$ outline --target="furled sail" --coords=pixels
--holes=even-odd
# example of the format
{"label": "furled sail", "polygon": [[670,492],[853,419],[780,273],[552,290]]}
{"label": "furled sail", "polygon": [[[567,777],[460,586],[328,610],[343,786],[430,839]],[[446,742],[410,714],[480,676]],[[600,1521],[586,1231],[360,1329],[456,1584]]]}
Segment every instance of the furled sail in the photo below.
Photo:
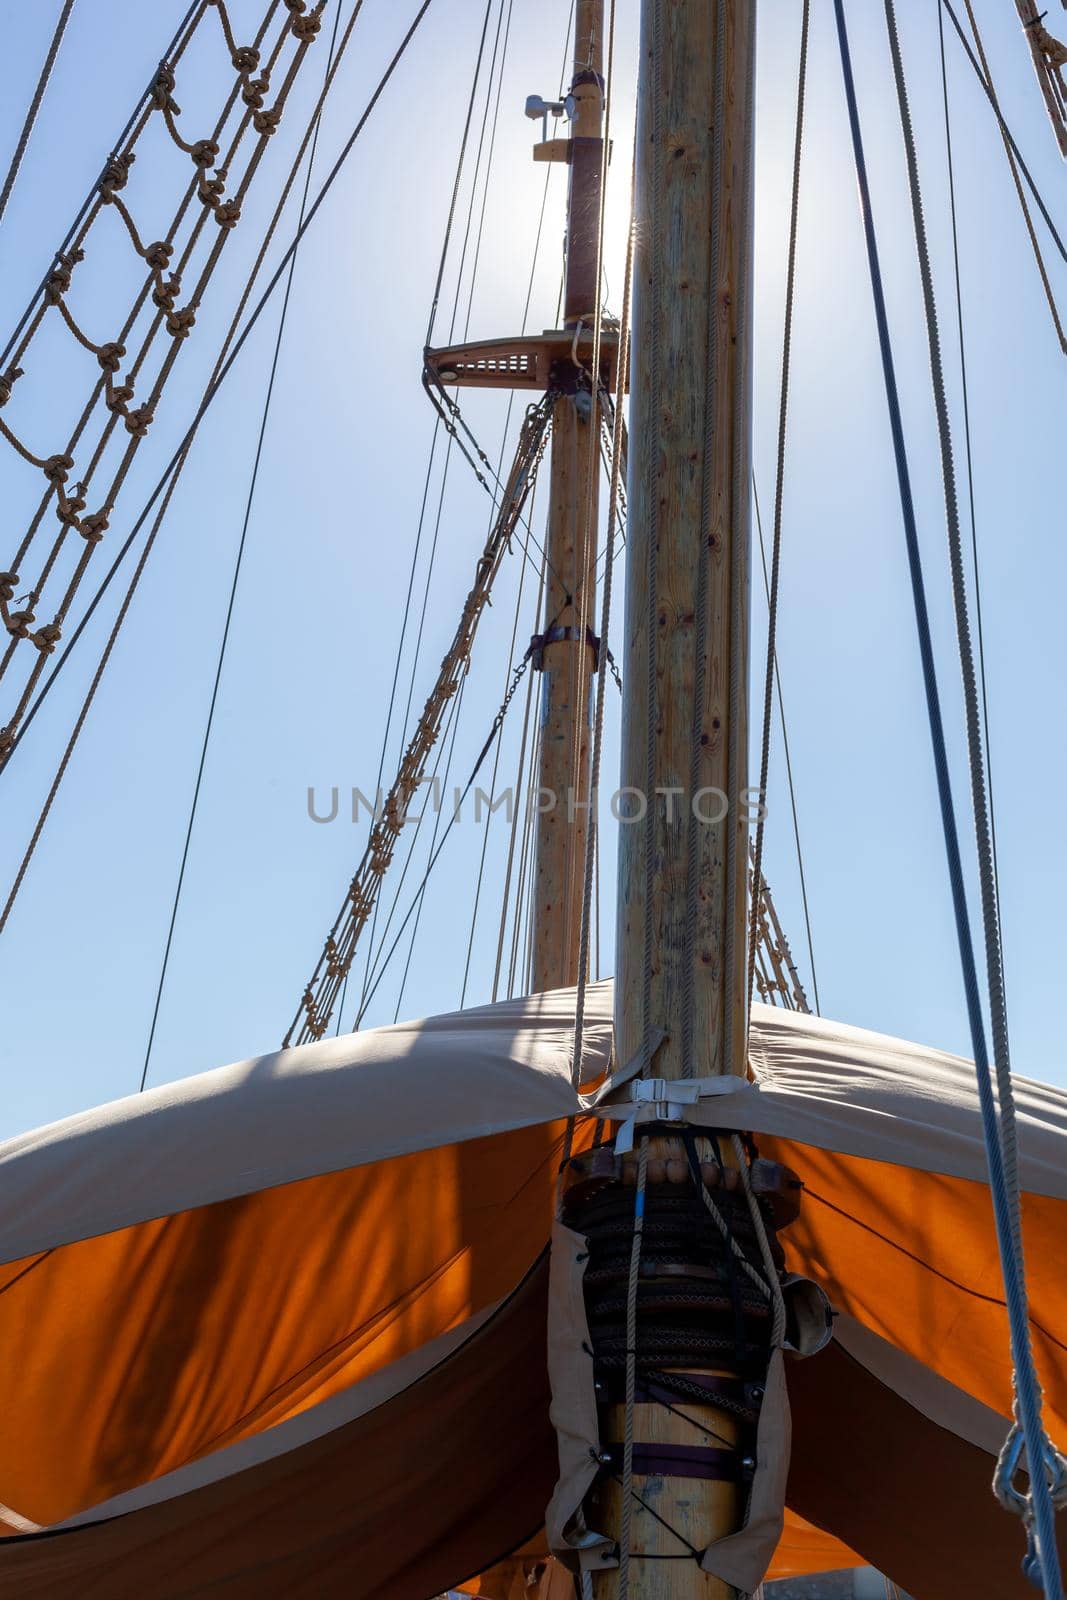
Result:
{"label": "furled sail", "polygon": [[[577,1117],[575,1148],[588,1147],[602,1119],[652,1114],[611,1067],[611,984],[588,991],[586,1062],[602,1093],[579,1096],[569,1082],[575,995],[561,991],[292,1049],[181,1081],[9,1141],[0,1148],[0,1330],[7,1356],[1,1375],[0,1497],[9,1536],[0,1547],[0,1595],[172,1595],[330,1592],[426,1600],[537,1538],[558,1468],[544,1361],[549,1239],[566,1118]],[[749,1079],[685,1107],[693,1125],[752,1129],[763,1153],[795,1168],[807,1190],[800,1218],[783,1236],[789,1267],[819,1282],[837,1311],[833,1343],[814,1360],[787,1363],[794,1436],[787,1519],[771,1574],[868,1560],[924,1595],[1024,1596],[1017,1523],[989,1509],[991,1468],[1011,1411],[1011,1377],[978,1107],[969,1064],[952,1056],[801,1014],[755,1007]],[[1067,1309],[1062,1263],[1067,1209],[1067,1092],[1019,1079],[1025,1221],[1031,1253],[1033,1331],[1054,1431],[1067,1432],[1067,1369],[1055,1335]]]}

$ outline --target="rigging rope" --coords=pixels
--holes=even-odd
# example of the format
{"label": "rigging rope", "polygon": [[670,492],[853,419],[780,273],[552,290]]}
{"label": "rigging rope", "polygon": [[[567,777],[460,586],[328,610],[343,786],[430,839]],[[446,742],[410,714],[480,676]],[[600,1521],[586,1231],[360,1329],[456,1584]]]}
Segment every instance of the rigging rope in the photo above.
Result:
{"label": "rigging rope", "polygon": [[[36,700],[17,737],[2,758],[9,759],[85,627],[161,492],[166,491],[108,638],[0,916],[0,935],[6,926],[138,586],[193,441],[205,413],[237,359],[269,299],[288,268],[301,241],[359,137],[433,0],[424,0],[398,46],[300,226],[238,337],[233,338],[254,286],[325,99],[363,4],[358,0],[336,54],[331,75],[323,87],[231,323],[219,357],[193,421],[152,492],[97,593]],[[291,0],[293,13],[303,0]]]}
{"label": "rigging rope", "polygon": [[614,567],[614,539],[619,507],[623,452],[622,444],[623,416],[629,360],[630,307],[633,269],[636,148],[631,175],[630,215],[625,263],[622,306],[617,348],[615,393],[612,405],[613,448],[606,530],[606,555],[601,602],[600,636],[590,778],[590,796],[594,803],[587,832],[580,933],[572,1075],[576,1087],[583,1082],[585,1004],[588,976],[593,877],[598,845],[599,825],[595,807],[600,781]]}
{"label": "rigging rope", "polygon": [[991,81],[983,71],[964,33],[958,17],[950,0],[940,0],[951,21],[974,72],[979,81],[995,115],[1002,134],[1009,145],[1062,259],[1067,263],[1067,247],[1054,222],[1029,168],[1002,114],[997,96]]}
{"label": "rigging rope", "polygon": [[773,695],[776,666],[776,647],[791,351],[794,308],[807,63],[811,0],[804,0],[801,22],[791,202],[788,241],[785,308],[782,349],[774,513],[768,606],[768,626],[763,701],[758,813],[753,858],[754,891],[751,897],[747,990],[750,1002],[754,983],[759,920],[759,890],[762,883],[767,789],[770,753]]}
{"label": "rigging rope", "polygon": [[[1023,1248],[1016,1126],[999,911],[989,816],[988,780],[985,767],[980,704],[973,654],[950,428],[931,269],[914,138],[897,29],[894,0],[884,2],[906,161],[929,347],[931,373],[941,455],[955,616],[964,694],[972,805],[976,836],[998,1114],[987,1060],[984,1064],[989,1103],[982,1106],[992,1187],[1002,1190],[996,1204],[1003,1273],[1008,1302],[1016,1397],[1015,1420],[999,1461],[995,1487],[1002,1504],[1022,1515],[1031,1545],[1029,1567],[1044,1580],[1046,1595],[1058,1600],[1062,1592],[1054,1519],[1054,1497],[1067,1501],[1067,1467],[1043,1428],[1041,1391],[1031,1342]],[[1011,1456],[1019,1437],[1025,1437],[1027,1462],[1041,1464],[1030,1472],[1034,1483],[1028,1495],[1020,1495],[1013,1485],[1017,1456]],[[1001,1171],[996,1173],[992,1151],[998,1151]],[[981,1088],[982,1064],[976,1062]]]}
{"label": "rigging rope", "polygon": [[43,99],[48,87],[62,41],[74,4],[74,0],[64,0],[37,84],[9,165],[0,195],[0,220],[2,220],[21,166]]}
{"label": "rigging rope", "polygon": [[488,736],[475,762],[464,788],[458,796],[441,839],[431,856],[412,902],[408,909],[384,958],[377,967],[374,981],[368,992],[365,1004],[369,1005],[410,920],[415,913],[430,877],[481,768],[500,731],[515,693],[528,669],[531,657],[528,653],[518,664],[502,703],[495,717]]}
{"label": "rigging rope", "polygon": [[[807,886],[806,872],[800,836],[798,811],[779,660],[776,649],[774,656],[775,682],[791,811],[796,856],[816,1014],[821,1014]],[[752,487],[765,596],[769,602],[770,590],[759,497],[754,473]],[[761,892],[767,894],[769,910],[771,903],[764,878]]]}
{"label": "rigging rope", "polygon": [[[23,720],[21,729],[0,758],[0,771],[18,746],[70,655],[161,495],[171,495],[176,475],[207,412],[238,359],[265,308],[285,274],[291,260],[325,200],[433,1],[422,0],[412,21],[389,62],[317,194],[301,226],[287,248],[242,329],[218,363],[192,421],[156,483],[128,535],[52,671]],[[288,186],[267,232],[259,257],[254,265],[226,341],[230,341],[251,294],[288,191]],[[287,182],[292,184],[305,149],[303,145]],[[335,73],[343,47],[342,41],[335,64]],[[311,122],[304,140],[310,139]],[[347,27],[351,31],[354,15]]]}
{"label": "rigging rope", "polygon": [[[244,556],[288,313],[297,259],[295,252],[287,274],[240,534],[232,572],[230,588],[196,774],[150,1023],[139,1087],[142,1093],[147,1081],[194,828]],[[315,120],[299,213],[301,223],[306,212],[321,123],[321,113]],[[327,87],[336,53],[341,7],[337,4],[325,72]]]}
{"label": "rigging rope", "polygon": [[[205,0],[190,0],[190,4],[161,58],[173,66],[180,58],[200,18]],[[0,371],[6,369],[13,350],[45,289],[52,270],[51,265],[35,288],[25,309],[15,326],[0,356]],[[110,148],[113,152],[125,146],[147,101],[151,100],[158,77],[158,61],[143,91],[121,132]],[[104,175],[102,171],[86,196],[52,260],[52,264],[65,254],[98,195],[100,182]]]}
{"label": "rigging rope", "polygon": [[[1002,142],[1051,316],[1061,348],[1067,355],[1067,341],[1050,280],[1020,177],[1011,141],[999,112],[999,103],[993,83],[991,71],[971,0],[964,1],[980,60],[984,84],[994,109],[997,113]],[[938,12],[943,37],[942,9],[939,5]],[[942,71],[944,66],[942,53]]]}
{"label": "rigging rope", "polygon": [[[990,1173],[990,1186],[1003,1272],[1016,1373],[1016,1398],[1031,1465],[1030,1496],[1019,1495],[1010,1482],[1018,1465],[1018,1421],[1007,1441],[1014,1453],[998,1462],[998,1482],[1007,1466],[1010,1488],[1028,1524],[1028,1570],[1042,1576],[1047,1600],[1062,1600],[1049,1476],[1060,1482],[1060,1464],[1042,1427],[1040,1391],[1031,1350],[1018,1214],[1018,1178],[1015,1169],[1014,1105],[1008,1057],[995,908],[989,904],[988,840],[984,830],[984,772],[972,743],[970,757],[981,879],[1000,1110],[998,1119],[970,924],[911,483],[843,2],[834,0],[839,48],[899,488],[943,830]],[[885,3],[906,147],[936,391],[938,362],[914,159],[901,76],[892,0]],[[969,739],[974,731],[973,685],[966,680],[966,627],[958,627],[967,699]],[[966,616],[966,599],[953,551],[953,588],[958,622]]]}
{"label": "rigging rope", "polygon": [[[953,254],[956,319],[960,358],[960,370],[972,565],[974,584],[976,634],[986,763],[989,790],[991,847],[999,917],[1000,892],[993,777],[990,744],[982,591],[979,560],[968,373],[964,325],[953,147],[952,138],[943,8],[938,4],[939,51],[941,71]],[[1005,146],[1009,159],[1011,150]]]}
{"label": "rigging rope", "polygon": [[[0,433],[20,456],[43,474],[47,486],[0,583],[0,617],[10,638],[0,662],[0,678],[22,653],[20,643],[34,645],[31,664],[0,739],[0,749],[10,744],[63,629],[97,545],[102,542],[120,494],[141,445],[153,425],[165,387],[199,315],[208,288],[270,140],[278,128],[294,81],[318,32],[323,0],[309,10],[309,0],[271,0],[252,45],[236,47],[223,0],[212,0],[208,8],[217,11],[235,75],[209,138],[184,141],[176,124],[174,64],[165,62],[159,68],[151,101],[124,150],[109,161],[99,184],[97,199],[67,252],[56,259],[39,306],[0,380],[0,404],[7,404],[23,371],[23,361],[50,307],[58,310],[75,339],[95,357],[99,372],[74,429],[59,453],[37,456],[0,416]],[[109,208],[117,214],[148,271],[116,336],[98,344],[87,336],[74,319],[65,300],[93,223]],[[135,158],[137,140],[155,110],[160,112],[172,141],[195,168],[164,237],[145,245],[122,196]],[[10,603],[25,580],[18,572],[34,548],[52,499],[59,528],[16,610]],[[219,225],[190,292],[179,305],[184,284],[210,217]],[[87,461],[76,467],[75,458],[83,435],[100,408],[107,414]],[[134,406],[145,362],[163,334],[170,337],[157,371]],[[86,514],[90,484],[109,457],[117,458],[105,469],[109,481],[94,512]],[[238,181],[229,189],[231,169],[249,129],[258,135]],[[265,104],[273,75],[290,40],[292,50],[273,104]],[[60,589],[48,624],[34,627],[37,609],[55,584]],[[131,363],[121,377],[127,342],[140,324],[143,310],[148,318]],[[261,48],[280,4],[286,14],[261,65]],[[60,561],[73,534],[81,539],[80,553],[66,557],[65,576]],[[184,241],[179,234],[194,199],[200,202]],[[76,471],[81,475],[68,491],[68,481]],[[129,438],[122,445],[119,423]]]}
{"label": "rigging rope", "polygon": [[554,396],[551,390],[539,404],[529,407],[505,493],[479,561],[458,625],[400,765],[380,816],[376,819],[365,850],[283,1043],[283,1047],[323,1037],[327,1028],[359,936],[370,915],[383,876],[391,860],[410,803],[422,777],[430,752],[440,736],[442,720],[465,675],[475,634],[497,572],[521,518],[547,442]]}
{"label": "rigging rope", "polygon": [[[410,619],[411,604],[423,534],[434,463],[443,419],[437,415],[432,433],[414,542],[399,636],[375,783],[375,795],[380,793],[388,750],[400,672]],[[478,45],[439,264],[428,321],[426,344],[430,344],[441,292],[464,166],[469,135],[481,72],[490,17],[494,0],[487,0]],[[422,635],[421,626],[416,642],[401,744],[406,734]],[[380,905],[375,901],[362,988],[366,992]],[[343,983],[337,1008],[335,1034],[340,1034],[347,998],[350,972]],[[450,438],[441,489],[442,500],[452,442]]]}

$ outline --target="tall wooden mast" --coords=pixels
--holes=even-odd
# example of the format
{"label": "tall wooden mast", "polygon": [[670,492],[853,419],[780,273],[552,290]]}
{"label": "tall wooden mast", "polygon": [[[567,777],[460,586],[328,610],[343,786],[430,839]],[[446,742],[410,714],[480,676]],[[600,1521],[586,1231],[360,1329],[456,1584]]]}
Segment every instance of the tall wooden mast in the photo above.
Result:
{"label": "tall wooden mast", "polygon": [[[627,1061],[643,1044],[645,961],[651,962],[650,1022],[670,1035],[656,1055],[654,1075],[668,1079],[744,1072],[747,844],[746,777],[749,557],[751,234],[751,22],[755,0],[643,0],[638,119],[638,165],[621,786],[646,794],[654,822],[649,874],[645,826],[636,821],[620,829],[616,1019],[618,1056]],[[654,700],[649,704],[650,597],[654,612]],[[686,989],[692,994],[692,1038],[683,1037]],[[697,682],[703,598],[703,684]],[[693,771],[694,720],[699,717],[699,759]],[[695,911],[695,935],[687,937],[687,919]],[[721,106],[721,127],[712,127],[715,106]]]}
{"label": "tall wooden mast", "polygon": [[[599,398],[585,369],[567,360],[556,364],[552,384],[562,390],[553,408],[546,557],[545,631],[537,642],[535,660],[542,672],[531,987],[536,992],[577,983],[587,833],[590,823],[590,692],[598,645],[593,631],[599,494]],[[603,0],[577,0],[568,139],[540,145],[536,154],[569,163],[564,295],[564,328],[591,331],[596,317],[599,230],[603,164]]]}
{"label": "tall wooden mast", "polygon": [[[754,0],[643,0],[638,121],[621,804],[636,819],[621,826],[615,994],[616,1058],[622,1064],[643,1053],[643,1075],[670,1080],[743,1072],[746,1028],[747,726],[749,548],[752,75]],[[737,1529],[743,1513],[742,1459],[736,1475],[675,1476],[663,1461],[712,1439],[743,1454],[735,1416],[712,1404],[664,1408],[638,1389],[631,1430],[646,1464],[635,1470],[628,1536],[618,1475],[604,1479],[594,1498],[595,1525],[629,1547],[628,1600],[732,1600],[734,1589],[684,1556]],[[648,1147],[648,1216],[678,1201],[656,1199],[686,1181],[686,1147],[667,1129]],[[616,1390],[601,1415],[602,1444],[614,1462],[621,1458],[626,1413]],[[719,1367],[689,1362],[689,1376],[712,1392],[739,1383],[744,1368],[727,1355]],[[715,1147],[699,1142],[699,1158],[721,1193],[735,1185],[728,1140]],[[595,1578],[597,1600],[618,1594],[617,1571]]]}

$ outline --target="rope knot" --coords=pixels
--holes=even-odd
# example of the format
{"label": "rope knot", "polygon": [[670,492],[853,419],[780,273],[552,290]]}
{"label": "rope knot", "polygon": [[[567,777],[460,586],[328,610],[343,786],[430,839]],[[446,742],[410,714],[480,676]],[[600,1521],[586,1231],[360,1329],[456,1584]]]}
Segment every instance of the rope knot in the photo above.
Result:
{"label": "rope knot", "polygon": [[265,75],[257,79],[246,80],[242,93],[242,99],[247,106],[255,111],[261,109],[270,83]]}
{"label": "rope knot", "polygon": [[13,571],[0,571],[0,600],[5,602],[12,599],[19,581],[19,574]]}
{"label": "rope knot", "polygon": [[147,264],[154,269],[161,271],[168,265],[173,253],[173,245],[163,240],[158,240],[147,246],[144,252],[144,258]]}
{"label": "rope knot", "polygon": [[150,92],[154,109],[180,114],[180,109],[172,98],[176,80],[173,67],[165,61],[161,61]]}
{"label": "rope knot", "polygon": [[23,369],[19,367],[12,367],[5,373],[0,374],[0,407],[4,406],[10,398],[14,384],[23,374]]}
{"label": "rope knot", "polygon": [[235,227],[241,215],[241,202],[235,199],[218,205],[214,209],[215,220],[222,229],[229,230]]}
{"label": "rope knot", "polygon": [[150,405],[146,404],[125,414],[125,426],[127,430],[133,437],[140,438],[145,437],[154,418],[154,414]]}
{"label": "rope knot", "polygon": [[202,204],[206,207],[212,208],[222,201],[225,190],[225,180],[221,177],[206,179],[202,177],[198,186],[198,194]]}
{"label": "rope knot", "polygon": [[135,391],[134,386],[130,381],[118,386],[109,382],[107,388],[105,403],[108,409],[114,414],[124,414],[129,401],[133,398]]}
{"label": "rope knot", "polygon": [[80,530],[87,543],[95,544],[101,541],[109,525],[110,507],[103,508],[84,518],[81,524]]}
{"label": "rope knot", "polygon": [[61,636],[61,626],[54,622],[38,629],[34,636],[34,642],[42,653],[47,655],[53,653],[56,645]]}
{"label": "rope knot", "polygon": [[169,333],[177,339],[183,339],[187,337],[195,323],[196,317],[195,311],[190,305],[173,311],[166,317],[166,326]]}
{"label": "rope knot", "polygon": [[30,626],[34,619],[34,613],[29,609],[11,612],[6,621],[6,626],[9,633],[18,638],[30,638]]}
{"label": "rope knot", "polygon": [[256,132],[267,137],[271,136],[276,130],[279,125],[282,114],[280,107],[276,106],[263,110],[256,111],[253,117],[253,125]]}
{"label": "rope knot", "polygon": [[122,359],[126,352],[125,346],[115,341],[103,344],[96,355],[101,369],[108,373],[114,373],[118,371]]}
{"label": "rope knot", "polygon": [[307,43],[314,39],[320,30],[323,0],[318,3],[310,13],[306,13],[305,0],[284,0],[291,14],[290,27],[295,38],[302,43]]}
{"label": "rope knot", "polygon": [[181,279],[179,275],[174,275],[169,278],[159,280],[152,294],[152,299],[155,305],[160,309],[167,312],[173,311],[181,286]]}
{"label": "rope knot", "polygon": [[56,508],[56,516],[61,525],[67,527],[80,528],[80,513],[85,510],[86,501],[80,484],[73,496],[60,496]]}
{"label": "rope knot", "polygon": [[55,486],[65,484],[70,472],[73,468],[73,460],[69,455],[57,454],[47,458],[42,469],[47,480]]}
{"label": "rope knot", "polygon": [[125,187],[129,179],[131,167],[136,157],[134,151],[129,150],[121,154],[112,154],[105,166],[99,185],[99,191],[104,204],[110,204],[115,193]]}
{"label": "rope knot", "polygon": [[46,284],[45,297],[48,303],[54,305],[60,301],[70,286],[74,266],[84,259],[84,251],[77,250],[57,256]]}
{"label": "rope knot", "polygon": [[218,157],[219,147],[215,139],[205,138],[195,142],[190,151],[191,158],[195,166],[204,171],[215,163]]}
{"label": "rope knot", "polygon": [[234,69],[243,76],[253,72],[260,62],[260,53],[254,46],[241,46],[234,51],[231,58]]}

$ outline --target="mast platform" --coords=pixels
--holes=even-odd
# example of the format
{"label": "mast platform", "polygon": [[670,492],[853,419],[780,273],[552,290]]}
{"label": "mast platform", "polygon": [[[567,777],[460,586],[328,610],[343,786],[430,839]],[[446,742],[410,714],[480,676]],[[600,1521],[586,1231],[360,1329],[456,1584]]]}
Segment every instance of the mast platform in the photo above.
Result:
{"label": "mast platform", "polygon": [[[575,329],[545,330],[542,334],[485,340],[425,350],[425,365],[436,381],[447,387],[474,387],[511,390],[526,389],[544,392],[551,387],[571,389],[576,366],[589,373],[593,357],[594,330],[591,321],[588,327],[581,324]],[[618,344],[618,328],[607,325],[602,328],[600,353],[601,383],[610,393],[614,392]]]}

